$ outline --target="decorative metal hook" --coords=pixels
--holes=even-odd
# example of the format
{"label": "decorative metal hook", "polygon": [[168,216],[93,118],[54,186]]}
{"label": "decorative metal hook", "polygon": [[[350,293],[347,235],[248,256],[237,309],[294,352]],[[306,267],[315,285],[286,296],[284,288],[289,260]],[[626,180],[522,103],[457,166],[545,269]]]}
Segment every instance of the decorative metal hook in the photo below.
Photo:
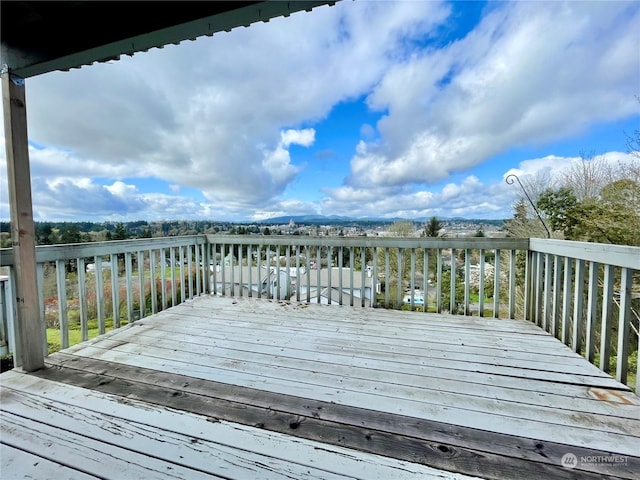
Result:
{"label": "decorative metal hook", "polygon": [[524,193],[531,206],[532,206],[535,212],[545,229],[547,233],[547,237],[551,239],[551,234],[549,229],[543,219],[534,203],[530,197],[524,186],[517,175],[513,174],[509,174],[505,179],[505,182],[510,185],[514,185],[514,179],[515,179]]}

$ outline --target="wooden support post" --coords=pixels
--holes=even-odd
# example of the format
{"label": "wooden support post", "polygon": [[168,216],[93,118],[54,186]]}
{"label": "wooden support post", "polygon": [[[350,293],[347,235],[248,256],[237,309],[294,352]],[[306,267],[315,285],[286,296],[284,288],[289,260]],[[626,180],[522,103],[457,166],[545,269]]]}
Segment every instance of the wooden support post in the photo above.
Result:
{"label": "wooden support post", "polygon": [[27,371],[34,371],[44,367],[44,354],[42,346],[42,320],[38,303],[37,274],[35,247],[35,229],[33,217],[27,127],[25,91],[24,80],[8,72],[2,72],[2,87],[8,184],[10,204],[11,232],[14,260],[15,287],[18,339],[20,346],[22,368]]}

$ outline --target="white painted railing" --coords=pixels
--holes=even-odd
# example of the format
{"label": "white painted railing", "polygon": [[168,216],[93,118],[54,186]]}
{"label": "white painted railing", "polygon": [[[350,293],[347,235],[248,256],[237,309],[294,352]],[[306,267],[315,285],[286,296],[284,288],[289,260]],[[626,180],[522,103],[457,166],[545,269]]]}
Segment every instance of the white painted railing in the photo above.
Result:
{"label": "white painted railing", "polygon": [[[38,291],[41,318],[45,320],[43,324],[43,347],[45,355],[53,349],[64,348],[89,338],[89,333],[100,334],[111,328],[117,328],[191,298],[204,292],[209,283],[201,266],[206,257],[205,236],[187,236],[149,239],[43,246],[36,247]],[[12,271],[13,259],[11,249],[3,249],[0,253],[1,266],[10,268],[7,286],[12,285]],[[9,327],[8,335],[15,366],[21,365],[19,343],[15,341],[15,331]],[[10,300],[2,314],[12,320],[15,315],[15,301]]]}
{"label": "white painted railing", "polygon": [[[207,237],[211,258],[216,260],[211,289],[214,294],[290,299],[313,303],[342,304],[456,313],[516,317],[517,286],[524,292],[524,254],[528,245],[528,240],[475,238],[458,239],[424,238],[267,236],[233,236],[211,235]],[[519,279],[516,261],[518,250],[523,258],[522,272]]]}
{"label": "white painted railing", "polygon": [[[612,370],[615,364],[615,377],[619,382],[628,383],[630,357],[637,363],[640,292],[640,247],[623,246],[559,240],[531,239],[527,261],[528,288],[526,292],[526,317],[556,337],[606,372]],[[640,376],[636,365],[636,392],[640,391]]]}
{"label": "white painted railing", "polygon": [[[637,311],[633,304],[639,292],[640,248],[542,239],[341,237],[204,235],[36,247],[41,318],[46,319],[46,333],[43,324],[43,348],[49,352],[45,334],[59,339],[55,348],[62,348],[159,311],[201,294],[247,296],[279,300],[452,313],[503,318],[523,318],[533,321],[607,372],[615,368],[617,380],[629,382],[629,359],[637,359]],[[3,316],[8,326],[3,331],[19,366],[20,352],[15,351],[12,295],[6,295]],[[1,266],[12,268],[11,249],[0,251]],[[11,276],[3,285],[10,290]]]}

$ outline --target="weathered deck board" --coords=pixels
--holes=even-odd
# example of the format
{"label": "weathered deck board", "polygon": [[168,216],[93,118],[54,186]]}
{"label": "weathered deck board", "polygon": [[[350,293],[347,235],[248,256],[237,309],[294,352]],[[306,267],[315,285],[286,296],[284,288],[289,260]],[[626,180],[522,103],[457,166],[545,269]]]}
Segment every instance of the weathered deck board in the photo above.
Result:
{"label": "weathered deck board", "polygon": [[8,380],[13,387],[0,389],[2,409],[0,413],[3,440],[24,451],[45,457],[48,461],[67,462],[82,471],[95,472],[102,478],[131,478],[158,479],[175,478],[196,479],[200,478],[277,479],[305,478],[322,480],[347,479],[461,479],[470,477],[435,470],[428,467],[323,444],[272,432],[216,420],[191,413],[174,411],[147,403],[112,396],[17,373],[9,373]]}
{"label": "weathered deck board", "polygon": [[[3,421],[37,403],[41,412],[63,403],[68,412],[59,417],[54,429],[85,416],[84,409],[138,423],[150,410],[219,419],[250,430],[253,439],[278,433],[284,441],[320,441],[332,452],[335,445],[352,447],[354,455],[367,452],[486,478],[638,478],[640,474],[640,399],[542,330],[528,322],[318,305],[294,305],[264,300],[202,297],[48,358],[49,369],[27,376],[13,372],[3,378],[3,398],[15,392],[26,392],[25,399],[4,412]],[[618,454],[628,456],[623,464],[591,463],[570,470],[560,465],[565,452],[581,456]],[[167,423],[148,423],[159,430],[152,435],[155,439],[193,434]],[[332,457],[310,461],[309,466],[324,472]],[[252,454],[265,454],[255,447],[235,465],[251,465]],[[447,472],[422,472],[415,478],[430,478]],[[115,444],[147,457],[150,452]],[[291,458],[277,469],[289,473]],[[34,413],[36,423],[48,417]],[[101,408],[87,405],[89,399]]]}

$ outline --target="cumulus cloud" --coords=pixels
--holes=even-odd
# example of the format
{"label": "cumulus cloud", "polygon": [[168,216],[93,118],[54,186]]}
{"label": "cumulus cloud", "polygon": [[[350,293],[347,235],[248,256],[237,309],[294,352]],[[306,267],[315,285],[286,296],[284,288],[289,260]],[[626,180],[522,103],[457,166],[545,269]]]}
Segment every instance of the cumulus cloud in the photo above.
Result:
{"label": "cumulus cloud", "polygon": [[[435,2],[342,2],[233,31],[69,72],[54,72],[26,80],[34,202],[37,218],[178,218],[261,219],[275,215],[315,213],[357,216],[443,216],[508,217],[519,192],[503,180],[511,172],[526,178],[544,172],[553,180],[574,158],[552,155],[523,161],[512,171],[508,165],[491,179],[471,170],[510,148],[539,146],[578,134],[593,125],[637,115],[638,62],[640,10],[634,2],[548,2],[513,2],[489,3],[481,22],[465,36],[438,47],[428,42],[450,23],[451,5]],[[346,157],[351,159],[342,185],[325,184],[321,201],[313,202],[289,198],[288,187],[305,173],[305,163],[296,157],[297,145],[311,150],[322,143],[320,124],[337,104],[363,98],[380,121],[363,124]],[[145,194],[136,185],[138,179],[161,179],[171,194]],[[344,147],[323,144],[313,158],[345,158]],[[6,188],[0,194],[2,212],[8,212]],[[187,197],[194,188],[202,193],[202,201]],[[625,154],[610,152],[607,158],[624,159]]]}
{"label": "cumulus cloud", "polygon": [[510,148],[541,144],[576,134],[595,123],[628,117],[638,112],[634,96],[637,92],[640,9],[628,3],[552,2],[541,8],[536,2],[514,2],[499,5],[486,15],[478,26],[464,38],[438,50],[425,49],[391,68],[368,97],[369,107],[386,113],[376,125],[383,141],[359,144],[351,163],[351,173],[346,182],[352,185],[400,185],[418,183],[437,183],[457,172],[463,172]]}
{"label": "cumulus cloud", "polygon": [[[373,216],[391,218],[398,217],[411,218],[463,216],[469,218],[510,218],[513,214],[513,205],[524,194],[517,183],[510,184],[505,181],[509,175],[516,174],[534,198],[545,188],[560,185],[564,175],[571,166],[583,160],[579,157],[565,157],[550,155],[545,157],[523,160],[515,167],[502,172],[496,172],[496,177],[483,181],[474,175],[467,175],[458,182],[452,182],[421,188],[413,188],[407,185],[398,187],[374,186],[363,188],[346,185],[333,189],[325,189],[326,196],[322,203],[323,211],[330,211],[339,215]],[[630,165],[638,160],[631,154],[613,151],[605,153],[599,157],[614,170],[621,165]]]}
{"label": "cumulus cloud", "polygon": [[422,38],[446,18],[450,8],[441,2],[340,2],[333,6],[318,7],[310,14],[304,12],[201,39],[140,54],[108,64],[100,64],[67,73],[55,72],[27,80],[30,135],[35,142],[69,152],[69,164],[83,164],[85,176],[102,176],[106,168],[115,172],[106,178],[154,176],[182,186],[200,189],[208,200],[245,212],[273,204],[299,171],[287,149],[292,145],[310,146],[314,140],[314,130],[298,126],[325,118],[336,103],[361,96],[370,90],[396,58],[403,56],[407,40]]}

